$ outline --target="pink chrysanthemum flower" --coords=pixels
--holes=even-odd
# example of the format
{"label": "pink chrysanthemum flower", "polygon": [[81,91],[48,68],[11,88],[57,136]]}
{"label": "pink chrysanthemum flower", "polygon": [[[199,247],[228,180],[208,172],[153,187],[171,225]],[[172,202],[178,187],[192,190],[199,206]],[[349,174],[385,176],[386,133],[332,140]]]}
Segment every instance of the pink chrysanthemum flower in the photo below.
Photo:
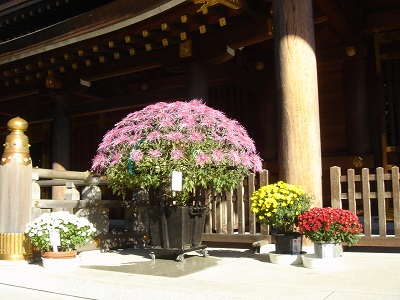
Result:
{"label": "pink chrysanthemum flower", "polygon": [[204,135],[202,133],[196,132],[192,132],[189,137],[189,140],[200,142],[204,140]]}
{"label": "pink chrysanthemum flower", "polygon": [[196,165],[203,166],[204,166],[207,161],[208,161],[209,157],[208,155],[204,153],[201,153],[197,155],[196,160]]}
{"label": "pink chrysanthemum flower", "polygon": [[164,118],[159,121],[158,127],[161,128],[172,127],[174,124],[174,122],[172,118],[168,117]]}
{"label": "pink chrysanthemum flower", "polygon": [[171,132],[167,134],[166,133],[165,138],[169,140],[174,141],[180,140],[184,138],[184,135],[182,133],[178,132]]}
{"label": "pink chrysanthemum flower", "polygon": [[147,141],[151,141],[149,142],[154,141],[160,139],[162,135],[161,132],[157,131],[152,131],[154,132],[150,132],[147,136]]}
{"label": "pink chrysanthemum flower", "polygon": [[111,161],[110,166],[112,166],[119,162],[119,161],[121,157],[122,156],[120,152],[118,152],[114,154]]}
{"label": "pink chrysanthemum flower", "polygon": [[212,160],[217,163],[218,163],[224,160],[224,156],[225,156],[223,152],[224,151],[218,150],[213,150],[212,156]]}
{"label": "pink chrysanthemum flower", "polygon": [[240,158],[239,154],[235,151],[234,150],[230,150],[229,156],[231,161],[235,163],[235,164],[239,164],[240,162]]}
{"label": "pink chrysanthemum flower", "polygon": [[181,150],[173,150],[171,153],[171,158],[176,161],[177,161],[184,157],[183,151]]}
{"label": "pink chrysanthemum flower", "polygon": [[158,158],[162,156],[162,152],[159,150],[149,150],[148,153],[149,155],[155,158]]}
{"label": "pink chrysanthemum flower", "polygon": [[195,119],[189,116],[185,116],[184,118],[179,125],[180,129],[189,128],[187,129],[194,128],[196,126],[196,122]]}
{"label": "pink chrysanthemum flower", "polygon": [[143,157],[143,153],[142,152],[140,149],[134,149],[131,153],[131,158],[133,162],[137,162],[141,161]]}

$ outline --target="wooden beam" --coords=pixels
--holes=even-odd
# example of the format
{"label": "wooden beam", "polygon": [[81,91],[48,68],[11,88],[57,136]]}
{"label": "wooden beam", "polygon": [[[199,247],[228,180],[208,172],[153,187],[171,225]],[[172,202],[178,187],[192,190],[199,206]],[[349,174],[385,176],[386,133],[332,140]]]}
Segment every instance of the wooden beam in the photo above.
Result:
{"label": "wooden beam", "polygon": [[384,11],[368,15],[367,15],[366,19],[366,23],[365,32],[368,33],[375,33],[379,32],[399,29],[399,21],[400,9],[394,9],[389,11]]}
{"label": "wooden beam", "polygon": [[366,237],[362,236],[355,246],[370,246],[389,247],[400,247],[400,238],[392,237],[378,237],[380,236],[372,237]]}
{"label": "wooden beam", "polygon": [[365,16],[363,12],[363,8],[361,7],[359,2],[355,0],[336,0],[340,6],[343,12],[347,17],[349,21],[354,27],[357,32],[359,32],[363,30],[365,25]]}
{"label": "wooden beam", "polygon": [[271,237],[267,235],[255,234],[246,234],[242,235],[236,234],[211,234],[203,233],[203,242],[210,242],[241,243],[252,243],[257,241],[266,240],[270,241]]}
{"label": "wooden beam", "polygon": [[44,30],[36,31],[35,33],[18,38],[0,45],[0,64],[2,64],[24,58],[54,49],[55,49],[93,38],[103,34],[106,34],[142,21],[166,10],[185,2],[185,0],[150,0],[146,1],[134,0],[118,0],[82,15],[49,27]]}
{"label": "wooden beam", "polygon": [[335,31],[346,39],[351,41],[355,39],[356,33],[355,29],[351,23],[343,13],[338,5],[337,1],[333,0],[314,0],[315,4],[319,7],[328,18],[330,23]]}
{"label": "wooden beam", "polygon": [[[367,44],[355,44],[351,45],[321,50],[316,52],[317,61],[318,65],[326,63],[341,61],[354,58],[365,57],[368,55]],[[354,50],[348,47],[353,47],[355,51],[355,54],[351,54],[347,51]]]}

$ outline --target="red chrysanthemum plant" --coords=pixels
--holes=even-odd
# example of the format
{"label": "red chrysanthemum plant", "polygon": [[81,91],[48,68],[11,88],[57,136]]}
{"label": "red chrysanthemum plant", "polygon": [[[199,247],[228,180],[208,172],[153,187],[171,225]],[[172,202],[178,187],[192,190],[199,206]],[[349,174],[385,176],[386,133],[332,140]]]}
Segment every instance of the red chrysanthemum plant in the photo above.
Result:
{"label": "red chrysanthemum plant", "polygon": [[328,207],[322,208],[315,207],[310,210],[301,214],[298,218],[298,224],[299,232],[314,242],[333,243],[341,243],[343,242],[350,246],[358,242],[360,238],[360,234],[363,230],[362,226],[359,221],[357,216],[348,210],[337,208]]}
{"label": "red chrysanthemum plant", "polygon": [[160,102],[130,114],[115,125],[113,129],[106,133],[98,148],[97,155],[93,158],[92,170],[106,175],[110,186],[114,193],[125,195],[126,190],[140,187],[145,189],[171,186],[171,176],[173,171],[180,172],[182,176],[182,191],[177,193],[174,199],[184,204],[194,189],[199,187],[212,188],[219,192],[229,190],[236,187],[238,182],[251,172],[262,172],[262,162],[257,152],[253,140],[249,137],[245,128],[236,121],[226,117],[224,113],[209,107],[199,100],[193,100],[189,102],[176,102],[168,103]]}

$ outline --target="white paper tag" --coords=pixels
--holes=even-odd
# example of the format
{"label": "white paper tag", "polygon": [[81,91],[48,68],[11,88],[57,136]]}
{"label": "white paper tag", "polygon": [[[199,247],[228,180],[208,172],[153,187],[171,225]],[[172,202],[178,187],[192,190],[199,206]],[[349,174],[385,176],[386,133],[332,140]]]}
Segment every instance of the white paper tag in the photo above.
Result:
{"label": "white paper tag", "polygon": [[53,252],[58,252],[57,246],[61,246],[61,242],[59,230],[58,229],[54,229],[49,232],[50,242],[53,248]]}
{"label": "white paper tag", "polygon": [[293,239],[293,245],[292,254],[301,254],[301,248],[302,244],[301,237],[297,237],[299,238]]}
{"label": "white paper tag", "polygon": [[172,174],[172,191],[182,191],[182,172],[178,171],[173,171]]}
{"label": "white paper tag", "polygon": [[322,257],[325,258],[332,258],[334,257],[333,252],[333,250],[334,244],[323,244],[322,247]]}

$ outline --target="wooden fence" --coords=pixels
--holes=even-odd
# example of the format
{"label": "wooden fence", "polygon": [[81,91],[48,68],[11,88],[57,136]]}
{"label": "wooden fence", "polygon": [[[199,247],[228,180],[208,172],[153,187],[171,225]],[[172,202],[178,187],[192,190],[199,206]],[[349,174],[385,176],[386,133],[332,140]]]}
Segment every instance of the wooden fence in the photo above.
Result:
{"label": "wooden fence", "polygon": [[236,189],[228,193],[216,193],[212,190],[208,197],[205,197],[206,205],[209,207],[210,213],[207,218],[203,240],[211,242],[227,242],[250,243],[261,240],[270,240],[267,227],[259,225],[256,221],[255,214],[250,210],[251,204],[249,199],[255,190],[264,185],[268,184],[268,171],[265,170],[257,176],[251,174],[240,183]]}
{"label": "wooden fence", "polygon": [[370,174],[370,170],[366,168],[361,169],[361,174],[356,174],[355,169],[348,169],[346,175],[342,175],[340,167],[330,167],[331,194],[331,203],[332,207],[338,207],[348,209],[359,216],[360,221],[363,223],[364,230],[362,238],[357,244],[359,246],[383,246],[396,247],[400,246],[400,204],[399,167],[393,167],[390,173],[384,173],[384,168],[378,167],[375,174]]}

